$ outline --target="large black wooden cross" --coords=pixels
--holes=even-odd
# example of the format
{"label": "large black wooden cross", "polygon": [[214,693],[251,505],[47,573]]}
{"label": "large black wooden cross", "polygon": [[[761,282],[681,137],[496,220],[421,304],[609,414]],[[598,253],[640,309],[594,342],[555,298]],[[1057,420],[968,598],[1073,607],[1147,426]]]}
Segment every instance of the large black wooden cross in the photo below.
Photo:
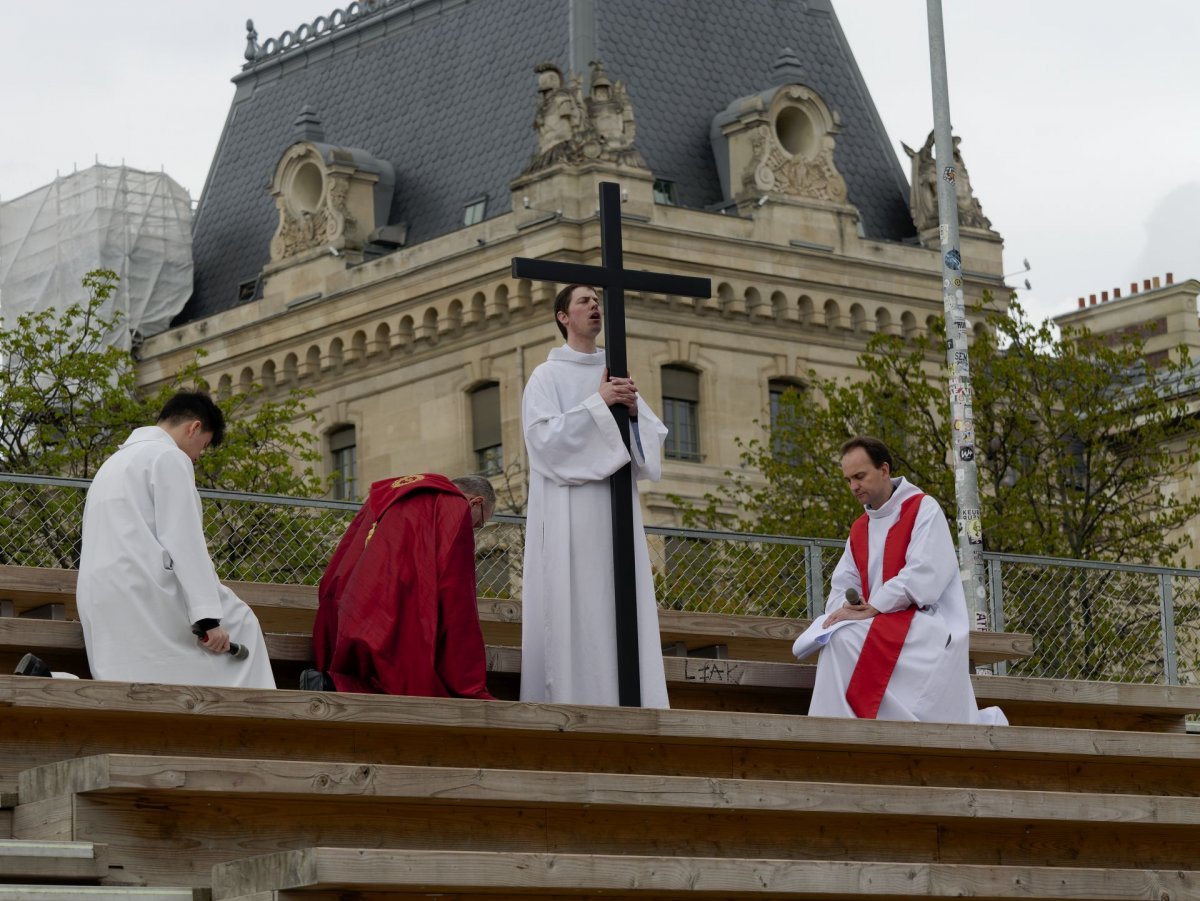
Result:
{"label": "large black wooden cross", "polygon": [[[603,289],[604,322],[606,359],[609,377],[628,377],[625,328],[624,289],[705,299],[711,296],[711,281],[706,279],[623,269],[619,184],[604,181],[599,186],[602,266],[596,266],[523,258],[512,259],[513,277],[592,286]],[[632,497],[632,467],[627,464],[610,477],[615,583],[615,612],[618,667],[619,701],[622,706],[641,706]],[[623,403],[610,407],[627,450],[630,445],[629,410]]]}

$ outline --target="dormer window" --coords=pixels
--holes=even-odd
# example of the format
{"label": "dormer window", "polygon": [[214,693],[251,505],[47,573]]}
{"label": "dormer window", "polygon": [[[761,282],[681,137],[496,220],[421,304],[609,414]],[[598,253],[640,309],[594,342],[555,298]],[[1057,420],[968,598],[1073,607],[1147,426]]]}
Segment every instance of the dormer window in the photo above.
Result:
{"label": "dormer window", "polygon": [[464,226],[470,226],[483,221],[486,211],[487,201],[487,197],[481,197],[470,202],[465,206],[464,213]]}
{"label": "dormer window", "polygon": [[656,204],[669,205],[677,205],[676,186],[674,182],[666,179],[655,179],[653,186],[653,199]]}

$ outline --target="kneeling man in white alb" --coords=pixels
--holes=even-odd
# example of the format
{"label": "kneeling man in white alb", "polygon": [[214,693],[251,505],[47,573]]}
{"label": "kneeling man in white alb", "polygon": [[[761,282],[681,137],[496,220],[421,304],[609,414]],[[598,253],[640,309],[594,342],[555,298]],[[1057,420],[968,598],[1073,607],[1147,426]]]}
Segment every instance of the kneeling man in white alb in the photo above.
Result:
{"label": "kneeling man in white alb", "polygon": [[[937,502],[903,478],[892,478],[892,455],[881,440],[861,435],[842,445],[842,470],[851,491],[864,507],[864,515],[854,524],[844,552],[832,576],[816,679],[809,715],[952,723],[1007,724],[999,708],[978,709],[969,674],[967,609],[956,553],[946,518]],[[812,649],[800,647],[804,636],[797,640],[797,654],[806,654]]]}

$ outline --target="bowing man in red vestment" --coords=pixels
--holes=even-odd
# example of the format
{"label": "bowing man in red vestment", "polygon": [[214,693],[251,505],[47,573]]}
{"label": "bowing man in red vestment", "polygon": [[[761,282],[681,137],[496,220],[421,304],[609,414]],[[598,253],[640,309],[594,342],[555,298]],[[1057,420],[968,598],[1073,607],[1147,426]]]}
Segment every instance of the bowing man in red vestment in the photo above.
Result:
{"label": "bowing man in red vestment", "polygon": [[485,477],[467,476],[451,481],[438,474],[421,474],[374,482],[364,503],[334,553],[320,583],[313,639],[317,669],[303,671],[300,688],[402,695],[492,699],[486,687],[486,658],[476,599],[474,530],[485,524],[495,510],[495,493]]}

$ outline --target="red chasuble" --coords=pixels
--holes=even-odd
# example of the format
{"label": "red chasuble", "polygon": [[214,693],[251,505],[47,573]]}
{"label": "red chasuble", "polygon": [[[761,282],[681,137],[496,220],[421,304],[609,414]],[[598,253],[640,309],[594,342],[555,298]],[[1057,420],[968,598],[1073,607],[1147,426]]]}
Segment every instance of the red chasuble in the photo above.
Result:
{"label": "red chasuble", "polygon": [[334,553],[320,584],[313,639],[317,667],[330,675],[338,691],[404,695],[491,698],[486,688],[486,658],[476,599],[474,535],[468,500],[451,481],[435,473],[377,481]]}
{"label": "red chasuble", "polygon": [[[915,605],[899,611],[874,616],[846,692],[847,702],[859,718],[876,718],[880,704],[897,662],[916,610]],[[889,530],[885,539],[881,582],[885,583],[899,573],[906,563],[907,550],[923,494],[919,493],[908,498],[902,503],[899,517]],[[868,565],[869,555],[869,517],[864,513],[852,526],[849,540],[851,552],[860,576],[862,600],[869,603]]]}

